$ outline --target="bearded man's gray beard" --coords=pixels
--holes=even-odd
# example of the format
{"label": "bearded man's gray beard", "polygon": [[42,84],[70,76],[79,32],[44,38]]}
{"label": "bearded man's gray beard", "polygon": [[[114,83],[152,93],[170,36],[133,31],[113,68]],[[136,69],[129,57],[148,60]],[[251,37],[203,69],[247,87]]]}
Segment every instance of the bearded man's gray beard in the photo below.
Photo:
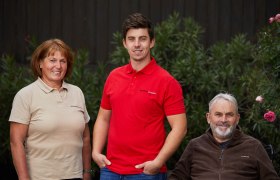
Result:
{"label": "bearded man's gray beard", "polygon": [[[233,132],[237,125],[237,123],[231,126],[227,123],[219,123],[216,125],[212,123],[210,123],[210,125],[212,132],[213,133],[220,139],[230,139],[233,133]],[[222,126],[220,125],[225,126],[227,127],[226,131],[223,131],[219,129],[219,126]]]}

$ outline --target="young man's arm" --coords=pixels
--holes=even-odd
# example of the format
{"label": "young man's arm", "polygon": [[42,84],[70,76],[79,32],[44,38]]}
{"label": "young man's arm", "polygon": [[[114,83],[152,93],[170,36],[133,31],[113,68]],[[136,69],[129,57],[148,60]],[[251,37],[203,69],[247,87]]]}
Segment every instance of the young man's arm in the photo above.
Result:
{"label": "young man's arm", "polygon": [[106,157],[106,156],[102,154],[102,151],[106,143],[107,139],[108,131],[110,123],[111,111],[112,110],[107,110],[100,107],[96,121],[94,126],[93,133],[93,146],[92,157],[93,159],[100,168],[107,166],[105,165],[110,165],[111,163]]}
{"label": "young man's arm", "polygon": [[167,137],[163,146],[156,158],[152,161],[148,161],[142,164],[137,165],[136,168],[143,168],[144,170],[143,172],[146,174],[156,174],[158,173],[160,169],[178,148],[187,131],[187,121],[186,114],[184,113],[182,114],[167,116],[167,119],[171,127],[171,130]]}

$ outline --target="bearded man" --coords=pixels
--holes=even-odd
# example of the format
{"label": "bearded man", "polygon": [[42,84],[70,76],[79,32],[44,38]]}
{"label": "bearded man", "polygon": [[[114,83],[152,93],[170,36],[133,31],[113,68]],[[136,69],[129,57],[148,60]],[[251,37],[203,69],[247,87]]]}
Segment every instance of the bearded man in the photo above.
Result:
{"label": "bearded man", "polygon": [[238,125],[240,115],[238,112],[238,105],[235,97],[230,94],[224,93],[220,93],[213,98],[209,103],[209,111],[206,115],[207,122],[210,126],[206,132],[206,133],[190,141],[180,159],[177,163],[174,169],[170,174],[168,178],[170,180],[279,180],[279,178],[268,155],[260,141],[250,136],[243,133]]}

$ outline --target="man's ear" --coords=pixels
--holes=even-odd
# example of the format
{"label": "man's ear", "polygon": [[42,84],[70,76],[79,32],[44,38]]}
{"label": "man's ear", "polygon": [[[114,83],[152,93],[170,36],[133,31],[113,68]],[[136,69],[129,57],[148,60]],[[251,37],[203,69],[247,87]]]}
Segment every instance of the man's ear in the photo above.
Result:
{"label": "man's ear", "polygon": [[209,112],[207,113],[206,114],[207,123],[210,124],[210,113]]}
{"label": "man's ear", "polygon": [[150,45],[150,49],[152,49],[154,47],[155,43],[155,39],[154,37],[151,41]]}
{"label": "man's ear", "polygon": [[237,116],[237,123],[235,124],[238,124],[240,119],[240,114],[237,114],[238,118]]}
{"label": "man's ear", "polygon": [[124,38],[123,41],[123,45],[126,49],[127,47],[126,46],[126,42]]}

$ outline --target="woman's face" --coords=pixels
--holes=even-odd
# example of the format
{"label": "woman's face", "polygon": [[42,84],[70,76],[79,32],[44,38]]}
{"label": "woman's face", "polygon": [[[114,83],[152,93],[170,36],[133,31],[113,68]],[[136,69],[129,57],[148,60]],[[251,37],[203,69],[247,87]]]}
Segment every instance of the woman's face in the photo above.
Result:
{"label": "woman's face", "polygon": [[51,54],[47,57],[43,59],[40,63],[40,67],[42,72],[42,80],[49,86],[53,88],[59,89],[61,87],[62,83],[63,80],[67,71],[67,59],[62,55],[60,51],[55,51],[55,52]]}

